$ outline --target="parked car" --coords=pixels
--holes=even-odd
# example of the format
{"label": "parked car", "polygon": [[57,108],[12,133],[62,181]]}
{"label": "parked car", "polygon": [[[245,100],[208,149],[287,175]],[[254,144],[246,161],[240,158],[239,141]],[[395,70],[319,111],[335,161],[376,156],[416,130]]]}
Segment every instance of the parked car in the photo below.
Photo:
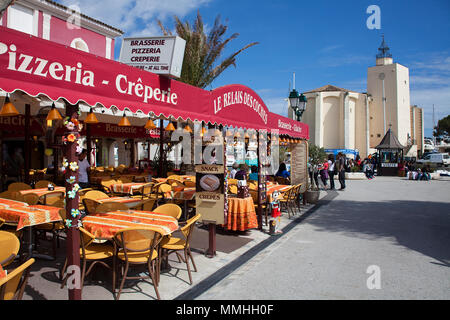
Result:
{"label": "parked car", "polygon": [[425,138],[424,141],[424,150],[430,152],[428,151],[433,151],[435,148],[435,146],[432,140],[427,138]]}
{"label": "parked car", "polygon": [[438,164],[448,166],[450,163],[450,158],[448,154],[449,153],[431,153],[416,161],[417,163],[428,164]]}

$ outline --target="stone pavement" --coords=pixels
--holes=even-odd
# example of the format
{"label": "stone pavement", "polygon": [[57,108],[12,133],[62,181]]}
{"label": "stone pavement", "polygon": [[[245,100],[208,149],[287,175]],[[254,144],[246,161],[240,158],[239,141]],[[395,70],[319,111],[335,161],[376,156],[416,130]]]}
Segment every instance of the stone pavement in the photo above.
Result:
{"label": "stone pavement", "polygon": [[[246,234],[238,233],[242,236],[252,240],[235,251],[228,253],[217,251],[217,255],[213,258],[207,258],[200,249],[193,251],[194,259],[199,272],[192,272],[193,286],[189,285],[189,279],[185,263],[180,263],[174,254],[169,257],[169,262],[172,267],[169,273],[162,273],[158,289],[162,300],[169,300],[174,299],[194,288],[198,289],[197,285],[207,283],[208,288],[211,284],[211,277],[219,273],[222,278],[237,267],[235,261],[257,245],[267,239],[276,238],[268,235],[264,226],[264,232],[256,230],[249,230]],[[65,252],[64,239],[58,251],[58,259],[54,261],[37,260],[33,266],[23,300],[64,300],[68,298],[67,287],[60,289],[59,270],[64,262]],[[106,269],[99,266],[93,269],[93,275],[88,277],[91,281],[87,280],[83,289],[82,298],[88,300],[113,300],[112,287],[112,274]],[[119,300],[152,300],[157,298],[150,280],[140,281],[127,280]],[[287,215],[282,217],[281,228],[292,222],[295,217],[288,219]],[[302,208],[302,213],[307,211],[313,205],[307,205]],[[208,244],[206,242],[203,248],[207,248]],[[245,262],[251,258],[244,258]],[[138,272],[145,270],[141,268]]]}
{"label": "stone pavement", "polygon": [[344,192],[329,192],[310,215],[272,245],[262,251],[253,259],[196,298],[206,300],[225,299],[267,299],[271,300],[318,299],[450,299],[450,179],[446,178],[435,181],[411,181],[395,177],[376,177],[373,181],[363,180],[348,181],[347,188]]}
{"label": "stone pavement", "polygon": [[[217,256],[211,259],[206,257],[199,251],[192,252],[199,271],[192,273],[194,284],[189,286],[185,263],[178,262],[175,255],[170,257],[171,272],[162,274],[159,290],[162,299],[270,299],[450,299],[450,224],[449,201],[450,179],[446,178],[436,181],[411,181],[395,177],[376,177],[373,181],[359,180],[348,181],[347,190],[342,192],[321,191],[321,200],[317,206],[307,205],[302,208],[302,214],[289,219],[284,214],[281,225],[284,234],[280,236],[270,236],[264,232],[252,230],[243,236],[253,240],[231,253],[217,252]],[[57,262],[39,261],[34,265],[24,299],[67,299],[67,288],[60,289],[57,270],[63,262],[60,258]],[[113,300],[110,273],[99,267],[83,288],[83,299],[96,300]],[[144,281],[128,280],[120,300],[153,300],[156,296],[152,285]],[[381,290],[371,290],[367,289],[367,267],[377,265],[381,272]],[[64,256],[64,248],[60,248],[60,256]]]}

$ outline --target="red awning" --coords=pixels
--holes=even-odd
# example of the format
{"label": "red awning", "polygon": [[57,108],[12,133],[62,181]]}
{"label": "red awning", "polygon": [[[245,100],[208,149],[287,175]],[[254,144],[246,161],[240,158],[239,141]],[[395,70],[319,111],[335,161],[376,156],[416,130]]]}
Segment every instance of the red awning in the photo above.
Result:
{"label": "red awning", "polygon": [[[43,95],[55,101],[62,98],[72,104],[83,102],[92,106],[98,104],[108,108],[115,107],[121,111],[126,109],[132,112],[141,111],[145,114],[153,114],[167,118],[172,116],[177,120],[196,120],[236,127],[270,130],[276,122],[260,97],[252,89],[239,85],[226,86],[210,91],[199,88],[111,60],[100,57],[0,26],[0,89],[10,93],[20,89],[33,97]],[[308,139],[307,133],[283,128],[285,134]],[[292,120],[276,115],[278,119],[284,118],[289,124]]]}

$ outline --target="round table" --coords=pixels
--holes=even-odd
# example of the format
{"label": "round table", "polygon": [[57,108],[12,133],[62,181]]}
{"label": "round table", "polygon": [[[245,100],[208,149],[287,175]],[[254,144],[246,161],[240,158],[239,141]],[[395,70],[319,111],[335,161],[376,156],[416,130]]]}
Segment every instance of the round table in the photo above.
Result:
{"label": "round table", "polygon": [[239,231],[245,231],[251,229],[258,228],[257,218],[254,203],[252,197],[243,198],[233,197],[228,197],[228,211],[224,226],[223,227],[228,230]]}

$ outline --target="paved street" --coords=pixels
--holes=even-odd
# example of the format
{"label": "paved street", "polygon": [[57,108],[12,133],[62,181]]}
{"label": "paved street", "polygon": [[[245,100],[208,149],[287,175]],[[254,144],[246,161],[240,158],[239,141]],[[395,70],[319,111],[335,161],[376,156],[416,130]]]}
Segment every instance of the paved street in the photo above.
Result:
{"label": "paved street", "polygon": [[[250,260],[203,294],[197,295],[197,299],[382,299],[450,299],[450,180],[428,181],[411,181],[395,177],[377,177],[373,180],[356,180],[348,181],[347,191],[328,192],[321,200],[321,205],[300,222],[294,223],[294,227]],[[368,289],[367,280],[375,276],[374,271],[367,272],[369,266],[380,267],[380,289]],[[369,280],[369,284],[377,283]]]}

